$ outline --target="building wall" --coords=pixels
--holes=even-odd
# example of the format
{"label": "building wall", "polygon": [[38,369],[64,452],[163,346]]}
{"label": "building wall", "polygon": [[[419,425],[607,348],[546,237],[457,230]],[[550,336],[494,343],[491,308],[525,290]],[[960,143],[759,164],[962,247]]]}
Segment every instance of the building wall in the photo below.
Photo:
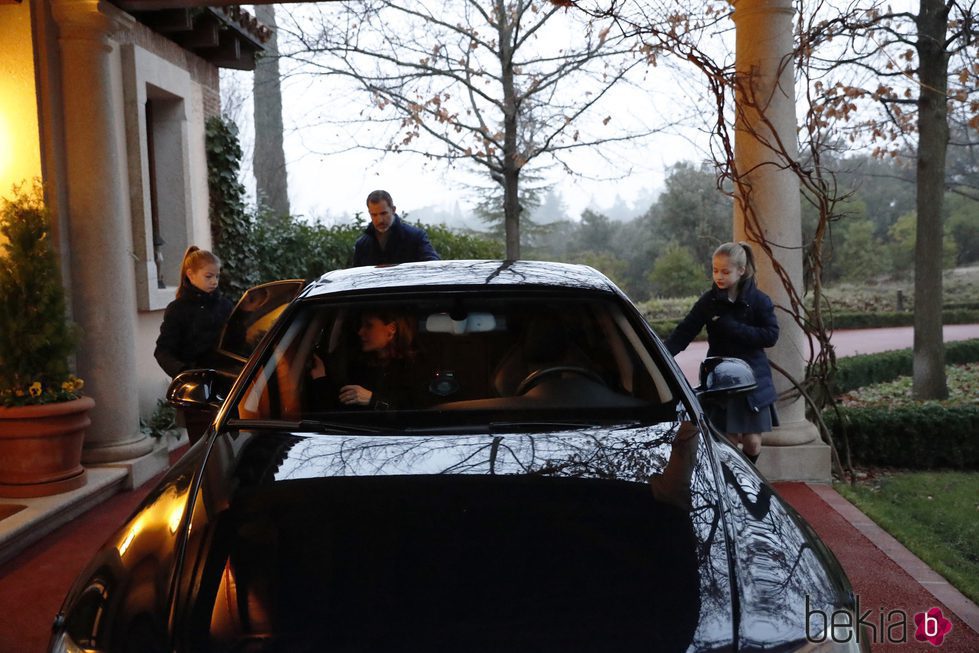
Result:
{"label": "building wall", "polygon": [[[109,97],[119,119],[102,141],[114,143],[119,169],[94,172],[102,183],[116,185],[124,198],[124,228],[115,233],[105,233],[104,248],[122,248],[133,261],[131,272],[137,280],[137,301],[130,308],[135,318],[129,326],[120,326],[118,342],[105,342],[104,347],[135,346],[136,388],[132,401],[138,402],[139,417],[149,417],[170,381],[152,356],[164,308],[175,296],[181,252],[191,243],[210,249],[206,155],[204,145],[204,120],[219,110],[219,77],[217,68],[142,25],[109,3],[98,3],[98,10],[114,20],[117,28],[109,37],[107,88],[90,88],[93,97]],[[43,176],[54,215],[54,234],[59,247],[66,285],[73,288],[72,272],[81,266],[100,265],[100,253],[72,247],[66,198],[69,192],[66,138],[65,89],[70,87],[61,55],[60,29],[51,0],[29,0],[17,5],[0,5],[0,41],[11,44],[10,30],[30,29],[33,10],[33,62],[37,69],[38,111],[34,113],[35,127],[27,132],[39,135],[39,161],[33,164]],[[174,120],[160,120],[163,132],[177,139],[155,144],[166,153],[156,171],[157,180],[166,188],[179,188],[179,197],[165,193],[159,200],[169,209],[167,230],[177,235],[171,244],[172,254],[162,265],[165,288],[158,288],[152,236],[145,104],[148,94],[167,108],[176,107]],[[33,81],[31,38],[26,39],[26,64],[5,55],[0,62],[0,85],[6,81],[8,63]],[[117,302],[110,287],[104,293],[71,291],[68,301]]]}
{"label": "building wall", "polygon": [[[125,139],[130,180],[130,197],[132,206],[135,244],[137,285],[140,289],[136,336],[140,415],[145,418],[152,414],[169,385],[169,378],[160,368],[152,356],[164,309],[175,296],[182,253],[191,244],[210,250],[211,240],[208,213],[207,167],[204,143],[206,118],[214,111],[214,99],[219,98],[218,69],[138,23],[130,30],[117,35],[123,104],[126,112]],[[148,124],[144,107],[147,100],[164,108],[168,115],[157,116],[155,169],[159,212],[166,240],[165,255],[159,271],[153,257],[147,132],[154,127]],[[157,283],[158,272],[167,286],[161,289]]]}
{"label": "building wall", "polygon": [[138,380],[139,390],[139,411],[141,418],[145,419],[153,413],[159,400],[164,398],[169,384],[169,378],[160,368],[153,356],[153,352],[162,317],[162,311],[140,311],[138,315],[138,325],[136,342],[139,374]]}
{"label": "building wall", "polygon": [[27,3],[0,5],[0,42],[5,50],[0,58],[0,197],[11,197],[12,186],[26,183],[25,189],[29,190],[33,178],[41,176],[41,164],[31,18],[31,5]]}

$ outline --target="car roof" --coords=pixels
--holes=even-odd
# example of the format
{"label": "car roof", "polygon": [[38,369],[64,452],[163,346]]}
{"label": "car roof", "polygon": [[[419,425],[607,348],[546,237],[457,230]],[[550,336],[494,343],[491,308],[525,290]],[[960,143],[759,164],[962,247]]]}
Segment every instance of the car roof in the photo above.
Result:
{"label": "car roof", "polygon": [[497,287],[516,286],[528,288],[564,288],[610,292],[616,292],[616,288],[608,278],[593,268],[582,265],[541,261],[461,260],[449,260],[398,264],[387,266],[368,266],[336,270],[325,274],[307,288],[303,297],[315,297],[340,293],[394,289],[445,287]]}

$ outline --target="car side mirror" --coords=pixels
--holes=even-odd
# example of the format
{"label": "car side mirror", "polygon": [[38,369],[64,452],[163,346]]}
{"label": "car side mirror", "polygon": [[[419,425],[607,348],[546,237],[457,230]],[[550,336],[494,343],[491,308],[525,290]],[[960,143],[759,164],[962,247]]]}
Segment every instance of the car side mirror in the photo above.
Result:
{"label": "car side mirror", "polygon": [[167,401],[172,405],[179,408],[199,410],[209,410],[220,408],[224,400],[227,396],[234,381],[235,376],[213,369],[198,369],[183,372],[174,377],[167,391]]}
{"label": "car side mirror", "polygon": [[708,357],[700,365],[700,385],[697,389],[697,393],[701,398],[716,399],[747,392],[757,388],[757,383],[751,368],[746,362],[738,358],[720,357]]}

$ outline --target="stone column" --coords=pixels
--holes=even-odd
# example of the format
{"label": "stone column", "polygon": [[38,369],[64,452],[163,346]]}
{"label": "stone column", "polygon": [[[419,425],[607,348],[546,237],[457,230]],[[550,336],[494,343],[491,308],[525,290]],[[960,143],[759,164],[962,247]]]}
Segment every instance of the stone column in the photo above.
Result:
{"label": "stone column", "polygon": [[78,375],[85,380],[85,391],[97,401],[87,433],[82,462],[89,464],[122,463],[147,455],[153,450],[153,442],[139,431],[139,421],[135,345],[137,325],[135,283],[131,258],[132,238],[126,202],[127,175],[120,152],[119,132],[124,123],[113,93],[110,34],[123,25],[119,21],[130,17],[96,0],[51,0],[52,14],[58,26],[62,75],[67,193],[67,217],[72,287],[73,316],[83,331],[77,357]]}
{"label": "stone column", "polygon": [[[793,8],[791,0],[735,0],[733,17],[736,27],[736,68],[739,85],[735,126],[735,162],[742,180],[735,205],[734,227],[735,239],[751,242],[758,261],[758,285],[775,303],[780,329],[779,341],[768,353],[770,360],[796,379],[803,380],[808,349],[803,330],[792,318],[788,292],[774,268],[771,257],[775,258],[796,289],[802,289],[801,198],[799,180],[785,164],[798,158],[793,69]],[[805,419],[805,401],[800,398],[781,400],[777,406],[781,425],[763,439],[764,449],[758,464],[770,479],[830,480],[829,447],[820,441],[817,427]],[[774,371],[776,389],[781,393],[792,389],[792,385],[781,373]],[[770,258],[759,244],[766,240],[771,250]]]}

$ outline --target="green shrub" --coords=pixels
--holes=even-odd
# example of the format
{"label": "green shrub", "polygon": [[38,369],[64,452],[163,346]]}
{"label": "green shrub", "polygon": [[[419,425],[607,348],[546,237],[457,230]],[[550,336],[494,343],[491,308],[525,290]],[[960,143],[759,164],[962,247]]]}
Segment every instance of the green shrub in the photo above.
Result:
{"label": "green shrub", "polygon": [[[252,238],[256,251],[254,263],[256,267],[259,283],[289,278],[313,279],[333,270],[348,267],[352,264],[354,244],[363,233],[364,223],[333,225],[311,224],[295,216],[270,220],[259,220],[253,230]],[[457,233],[442,225],[413,224],[426,230],[434,247],[443,259],[487,259],[502,258],[503,244],[482,237]]]}
{"label": "green shrub", "polygon": [[[858,329],[912,326],[914,322],[914,315],[910,312],[843,312],[831,314],[831,327],[835,329]],[[946,306],[942,312],[943,324],[970,324],[979,322],[979,310],[971,308],[950,308]]]}
{"label": "green shrub", "polygon": [[[662,339],[666,339],[676,327],[680,320],[656,320],[654,321],[650,321],[649,323],[654,332]],[[702,330],[694,340],[706,340],[706,331]]]}
{"label": "green shrub", "polygon": [[413,223],[419,227],[425,229],[429,236],[431,243],[442,259],[502,259],[505,253],[504,242],[483,236],[466,234],[454,231],[445,225],[426,225],[419,223]]}
{"label": "green shrub", "polygon": [[698,262],[687,248],[672,242],[657,259],[651,271],[647,276],[653,293],[658,296],[673,297],[684,296],[695,293],[703,287],[705,282],[702,263]]}
{"label": "green shrub", "polygon": [[51,235],[51,218],[40,181],[35,181],[34,185],[26,190],[19,186],[13,189],[13,200],[4,198],[0,204],[0,406],[19,406],[70,401],[79,397],[83,382],[72,374],[69,360],[74,354],[79,335],[78,328],[67,317],[65,292]]}
{"label": "green shrub", "polygon": [[164,399],[158,399],[153,413],[145,420],[140,417],[140,428],[142,432],[157,439],[161,439],[165,435],[179,428],[176,422],[176,413],[175,408]]}
{"label": "green shrub", "polygon": [[[913,349],[904,349],[847,357],[838,359],[836,376],[833,385],[833,394],[838,395],[860,387],[890,381],[901,376],[911,376],[913,366]],[[945,352],[946,364],[959,364],[979,362],[979,339],[945,343]]]}
{"label": "green shrub", "polygon": [[886,273],[891,265],[887,250],[879,240],[874,235],[874,223],[870,220],[865,218],[857,220],[847,220],[842,223],[843,240],[839,258],[839,265],[842,269],[843,278],[850,281],[868,282]]}
{"label": "green shrub", "polygon": [[[223,116],[208,119],[206,137],[211,226],[215,252],[222,261],[221,288],[234,301],[249,287],[265,282],[291,278],[312,279],[332,270],[349,267],[352,263],[354,244],[367,223],[358,215],[351,224],[327,225],[311,222],[297,216],[277,216],[258,212],[245,205],[245,190],[239,179],[241,152],[237,129],[231,120]],[[414,223],[426,230],[434,247],[443,259],[495,259],[503,257],[503,243],[485,237],[458,233],[443,225],[423,225]]]}
{"label": "green shrub", "polygon": [[205,132],[205,144],[208,172],[209,215],[214,252],[222,262],[220,290],[234,301],[243,291],[259,282],[253,262],[256,255],[255,243],[251,237],[256,222],[245,205],[245,189],[239,180],[240,162],[242,154],[237,128],[232,120],[225,116],[213,116],[206,121]]}
{"label": "green shrub", "polygon": [[[700,294],[691,296],[675,298],[658,297],[637,303],[637,308],[649,323],[662,322],[677,322],[687,314],[698,299]],[[701,290],[706,290],[708,286],[704,286]]]}
{"label": "green shrub", "polygon": [[979,311],[979,302],[971,301],[965,301],[961,302],[947,302],[943,303],[943,310],[970,310]]}
{"label": "green shrub", "polygon": [[[913,313],[904,311],[882,311],[869,307],[863,310],[835,312],[831,314],[830,326],[835,329],[863,329],[913,326],[914,318]],[[672,299],[654,299],[639,303],[638,308],[657,334],[663,337],[667,336],[695,303],[697,296]],[[958,302],[945,305],[943,309],[943,324],[970,324],[979,323],[979,302]],[[701,333],[697,339],[705,339],[705,334]]]}
{"label": "green shrub", "polygon": [[845,428],[853,462],[858,464],[920,469],[948,468],[961,469],[979,469],[979,405],[942,406],[936,402],[925,402],[920,404],[879,407],[840,407],[838,413],[833,410],[824,411],[823,417],[831,431],[835,442],[842,443]]}
{"label": "green shrub", "polygon": [[912,351],[908,349],[840,359],[839,366],[844,382],[849,384],[841,406],[824,410],[823,416],[837,443],[843,442],[844,430],[850,446],[852,461],[857,464],[923,469],[940,468],[979,469],[979,404],[975,400],[974,388],[979,370],[979,339],[946,344],[946,358],[948,362],[949,399],[945,401],[914,402],[910,399]]}

